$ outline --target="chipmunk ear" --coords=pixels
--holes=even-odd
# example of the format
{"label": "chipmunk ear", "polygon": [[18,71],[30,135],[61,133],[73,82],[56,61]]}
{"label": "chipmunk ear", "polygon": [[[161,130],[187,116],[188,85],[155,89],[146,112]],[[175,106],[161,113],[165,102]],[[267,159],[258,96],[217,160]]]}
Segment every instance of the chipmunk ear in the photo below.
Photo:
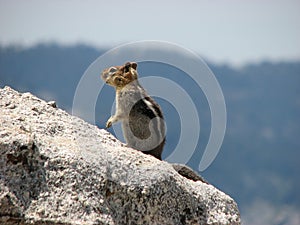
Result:
{"label": "chipmunk ear", "polygon": [[137,63],[135,62],[127,62],[125,65],[125,70],[129,70],[129,68],[132,68],[136,70],[137,66]]}
{"label": "chipmunk ear", "polygon": [[137,68],[137,63],[135,62],[131,62],[131,67],[136,70]]}

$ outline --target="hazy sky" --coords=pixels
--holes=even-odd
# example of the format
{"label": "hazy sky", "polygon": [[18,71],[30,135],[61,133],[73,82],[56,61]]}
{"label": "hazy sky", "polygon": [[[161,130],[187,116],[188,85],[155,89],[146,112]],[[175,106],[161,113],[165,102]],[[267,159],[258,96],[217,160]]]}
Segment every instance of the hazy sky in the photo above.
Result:
{"label": "hazy sky", "polygon": [[300,0],[206,0],[202,1],[190,0],[181,1],[169,0],[153,0],[149,1],[135,0],[130,1],[72,0],[0,0],[0,45],[5,46],[13,44],[20,44],[28,46],[43,42],[55,42],[66,44],[83,43],[99,47],[108,45],[112,47],[122,43],[143,40],[160,40],[173,42],[188,48],[213,61],[221,63],[228,62],[236,64],[259,61],[263,59],[280,60],[300,60]]}

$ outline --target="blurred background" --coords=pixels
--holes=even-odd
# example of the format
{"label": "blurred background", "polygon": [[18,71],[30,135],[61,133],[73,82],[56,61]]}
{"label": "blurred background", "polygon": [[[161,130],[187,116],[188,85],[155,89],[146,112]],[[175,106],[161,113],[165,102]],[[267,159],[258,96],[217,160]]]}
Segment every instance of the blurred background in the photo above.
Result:
{"label": "blurred background", "polygon": [[[300,224],[300,181],[299,177],[300,167],[300,26],[300,2],[296,0],[288,0],[240,1],[236,0],[220,1],[216,0],[194,1],[190,0],[178,2],[170,1],[100,1],[92,0],[84,1],[74,0],[70,1],[18,0],[0,0],[0,88],[7,85],[22,92],[30,92],[46,100],[56,100],[59,107],[71,112],[72,103],[77,84],[90,64],[108,50],[120,44],[143,40],[160,40],[176,43],[197,53],[206,61],[218,80],[223,91],[227,107],[228,120],[226,133],[220,153],[210,167],[202,173],[208,181],[235,199],[241,212],[243,224]],[[210,121],[209,110],[205,97],[201,91],[193,87],[193,82],[178,75],[183,72],[164,65],[152,65],[142,62],[139,66],[139,74],[165,74],[170,77],[177,77],[174,81],[188,88],[192,98],[199,98],[203,104],[199,105],[201,128],[200,144],[188,164],[197,170],[210,130]],[[161,99],[157,99],[165,112],[168,126],[167,145],[163,157],[167,157],[177,143],[180,131],[179,115],[171,104]],[[105,86],[98,99],[96,116],[97,125],[102,129],[109,116],[114,96],[114,89]]]}

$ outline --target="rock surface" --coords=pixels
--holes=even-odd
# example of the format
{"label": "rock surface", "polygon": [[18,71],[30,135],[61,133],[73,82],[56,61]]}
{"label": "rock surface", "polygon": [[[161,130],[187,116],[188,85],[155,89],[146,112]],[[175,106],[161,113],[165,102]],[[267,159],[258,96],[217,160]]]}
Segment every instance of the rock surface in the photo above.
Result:
{"label": "rock surface", "polygon": [[76,118],[57,108],[54,102],[47,103],[28,93],[21,94],[8,87],[0,90],[0,224],[148,224],[240,224],[240,218],[237,205],[232,198],[208,184],[199,181],[195,182],[179,175],[169,163],[157,160],[153,157],[126,147],[107,132]]}

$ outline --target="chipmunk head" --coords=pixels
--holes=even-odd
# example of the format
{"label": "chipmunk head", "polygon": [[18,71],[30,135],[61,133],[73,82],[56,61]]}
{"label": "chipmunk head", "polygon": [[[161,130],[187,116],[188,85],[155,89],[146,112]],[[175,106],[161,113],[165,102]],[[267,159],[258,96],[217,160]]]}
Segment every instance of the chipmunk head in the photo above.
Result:
{"label": "chipmunk head", "polygon": [[137,66],[137,63],[133,62],[128,62],[121,66],[115,66],[108,68],[104,70],[103,71],[101,75],[102,79],[108,84],[117,88],[121,88],[133,81],[138,79],[138,75],[136,70]]}

